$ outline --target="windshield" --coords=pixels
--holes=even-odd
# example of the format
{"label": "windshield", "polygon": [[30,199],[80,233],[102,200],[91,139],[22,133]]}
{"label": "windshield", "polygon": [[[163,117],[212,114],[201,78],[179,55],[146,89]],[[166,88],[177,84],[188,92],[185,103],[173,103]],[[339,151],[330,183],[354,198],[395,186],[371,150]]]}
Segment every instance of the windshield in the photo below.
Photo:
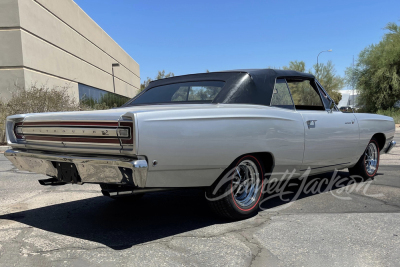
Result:
{"label": "windshield", "polygon": [[151,104],[167,104],[169,103],[174,104],[207,103],[211,103],[221,90],[225,83],[226,82],[220,81],[199,81],[195,82],[188,82],[171,84],[159,86],[150,89],[146,91],[135,99],[126,105],[130,106],[134,105]]}

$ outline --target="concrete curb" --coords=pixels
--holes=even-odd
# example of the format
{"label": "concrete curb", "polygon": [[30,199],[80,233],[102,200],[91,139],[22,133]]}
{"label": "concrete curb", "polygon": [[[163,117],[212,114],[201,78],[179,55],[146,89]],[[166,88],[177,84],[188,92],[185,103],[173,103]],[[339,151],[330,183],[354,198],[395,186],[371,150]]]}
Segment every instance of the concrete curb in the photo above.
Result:
{"label": "concrete curb", "polygon": [[4,152],[12,147],[8,146],[0,146],[0,153],[3,152]]}

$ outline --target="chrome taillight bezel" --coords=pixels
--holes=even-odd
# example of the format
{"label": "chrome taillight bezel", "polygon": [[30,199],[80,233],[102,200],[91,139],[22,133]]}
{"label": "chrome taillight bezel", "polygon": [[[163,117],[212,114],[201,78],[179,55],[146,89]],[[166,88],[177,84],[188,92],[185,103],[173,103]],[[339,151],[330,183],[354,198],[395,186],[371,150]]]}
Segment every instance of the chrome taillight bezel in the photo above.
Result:
{"label": "chrome taillight bezel", "polygon": [[118,129],[125,129],[129,130],[129,137],[120,137],[120,142],[122,147],[121,152],[121,153],[126,154],[136,153],[135,138],[136,138],[135,133],[135,123],[134,125],[135,120],[131,118],[126,116],[123,116],[119,119],[118,124],[119,124]]}
{"label": "chrome taillight bezel", "polygon": [[[17,140],[25,140],[25,138],[23,134],[23,122],[16,122],[15,124],[14,122],[13,130],[14,136],[15,136]],[[18,132],[18,129],[20,129],[20,132]]]}

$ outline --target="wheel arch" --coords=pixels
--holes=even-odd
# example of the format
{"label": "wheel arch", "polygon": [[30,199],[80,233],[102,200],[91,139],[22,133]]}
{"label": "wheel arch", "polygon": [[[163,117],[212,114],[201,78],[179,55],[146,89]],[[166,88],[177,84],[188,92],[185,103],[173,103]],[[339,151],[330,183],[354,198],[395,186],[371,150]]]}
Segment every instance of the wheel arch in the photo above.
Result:
{"label": "wheel arch", "polygon": [[384,147],[386,142],[386,138],[385,134],[381,133],[377,133],[373,135],[371,139],[374,138],[377,140],[379,146],[379,150],[382,151]]}
{"label": "wheel arch", "polygon": [[274,168],[275,164],[275,160],[274,155],[270,152],[251,152],[253,153],[249,153],[243,154],[234,159],[231,163],[221,174],[215,181],[211,186],[215,186],[218,182],[227,172],[233,168],[240,159],[244,157],[249,155],[254,156],[261,160],[262,167],[264,168],[264,172],[270,174]]}

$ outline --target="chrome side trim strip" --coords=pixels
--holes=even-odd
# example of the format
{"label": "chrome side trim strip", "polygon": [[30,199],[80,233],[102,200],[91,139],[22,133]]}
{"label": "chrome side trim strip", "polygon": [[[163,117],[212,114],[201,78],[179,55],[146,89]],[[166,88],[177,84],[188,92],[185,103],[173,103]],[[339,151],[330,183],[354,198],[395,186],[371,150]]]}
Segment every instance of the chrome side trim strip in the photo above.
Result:
{"label": "chrome side trim strip", "polygon": [[[344,162],[346,163],[342,163],[331,165],[321,166],[319,167],[311,168],[311,170],[316,170],[324,168],[332,167],[337,166],[347,165],[351,163],[349,162]],[[303,170],[299,170],[301,171],[305,171],[308,169],[301,169]]]}
{"label": "chrome side trim strip", "polygon": [[[37,151],[22,151],[10,149],[3,153],[17,168],[21,170],[39,173],[55,177],[57,177],[57,168],[54,167],[52,162],[67,162],[74,163],[76,166],[83,183],[118,183],[133,184],[139,187],[143,188],[146,184],[148,165],[146,160],[142,155],[136,158],[126,157],[103,157],[99,156],[95,157],[90,157],[70,155],[66,155],[48,154]],[[132,177],[119,169],[119,168],[132,170]]]}

